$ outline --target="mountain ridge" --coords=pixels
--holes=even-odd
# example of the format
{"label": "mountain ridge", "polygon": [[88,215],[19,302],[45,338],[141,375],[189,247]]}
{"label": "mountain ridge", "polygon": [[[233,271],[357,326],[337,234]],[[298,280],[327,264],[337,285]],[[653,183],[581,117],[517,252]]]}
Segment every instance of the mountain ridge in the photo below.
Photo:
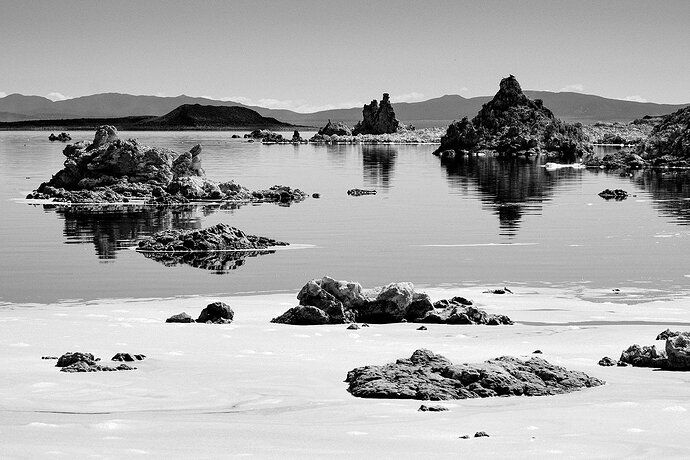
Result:
{"label": "mountain ridge", "polygon": [[[182,105],[195,104],[214,106],[234,106],[247,108],[258,112],[261,116],[273,118],[291,124],[321,126],[329,119],[353,123],[361,119],[361,107],[327,110],[308,113],[300,113],[285,109],[273,109],[234,102],[182,95],[172,97],[164,96],[138,95],[110,92],[57,101],[40,96],[26,96],[16,93],[0,98],[0,121],[14,121],[50,119],[87,118],[118,118],[134,116],[162,116]],[[647,115],[661,115],[673,112],[690,104],[662,104],[621,100],[580,93],[526,90],[524,94],[533,99],[542,99],[545,105],[551,108],[556,116],[568,121],[594,122],[599,121],[629,121]],[[490,100],[492,96],[480,96],[469,98],[456,94],[449,94],[423,101],[393,103],[398,119],[408,123],[419,120],[438,121],[438,125],[467,116],[472,117],[478,112],[482,105]]]}

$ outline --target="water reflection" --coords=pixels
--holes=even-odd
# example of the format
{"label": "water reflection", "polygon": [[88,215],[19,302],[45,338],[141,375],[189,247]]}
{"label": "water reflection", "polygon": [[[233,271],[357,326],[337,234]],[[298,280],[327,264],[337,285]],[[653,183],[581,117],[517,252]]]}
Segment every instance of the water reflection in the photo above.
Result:
{"label": "water reflection", "polygon": [[66,244],[76,244],[93,243],[99,259],[106,261],[115,259],[118,251],[133,246],[140,240],[157,232],[170,229],[188,230],[201,228],[202,218],[220,209],[235,209],[237,204],[228,204],[208,206],[195,205],[185,206],[162,207],[139,205],[67,205],[45,204],[43,208],[45,212],[57,214],[64,222],[64,235]]}
{"label": "water reflection", "polygon": [[215,272],[217,274],[224,274],[236,269],[244,265],[247,258],[276,253],[273,249],[264,251],[221,252],[223,251],[187,253],[164,252],[158,253],[142,253],[145,257],[156,261],[166,266],[170,267],[182,264]]}
{"label": "water reflection", "polygon": [[472,156],[440,161],[446,170],[449,185],[467,194],[476,189],[479,193],[483,206],[499,218],[500,235],[511,238],[516,236],[524,215],[540,215],[543,203],[551,200],[556,185],[582,179],[582,170],[567,168],[552,170],[546,170],[538,160],[517,159],[500,159],[483,156]]}
{"label": "water reflection", "polygon": [[658,211],[660,215],[671,217],[674,223],[681,225],[690,225],[690,171],[686,170],[640,170],[638,171],[633,171],[631,179],[634,185],[651,194],[653,201],[653,207]]}
{"label": "water reflection", "polygon": [[386,189],[390,187],[390,181],[393,175],[397,154],[397,150],[393,147],[389,145],[366,145],[362,145],[363,175],[363,180],[366,187],[380,187]]}

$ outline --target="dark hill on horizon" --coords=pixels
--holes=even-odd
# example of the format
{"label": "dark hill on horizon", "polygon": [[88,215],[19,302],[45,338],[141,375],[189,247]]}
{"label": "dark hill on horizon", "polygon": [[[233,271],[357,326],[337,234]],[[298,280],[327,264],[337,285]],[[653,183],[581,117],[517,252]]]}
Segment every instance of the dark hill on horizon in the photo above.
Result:
{"label": "dark hill on horizon", "polygon": [[59,119],[25,120],[9,122],[0,122],[0,129],[93,129],[102,125],[113,125],[119,130],[195,130],[249,129],[266,128],[278,129],[295,127],[290,124],[281,122],[271,117],[264,117],[255,111],[244,107],[232,106],[220,106],[193,104],[184,104],[159,117],[153,116],[138,116],[103,118],[79,118]]}
{"label": "dark hill on horizon", "polygon": [[[12,94],[0,99],[0,121],[13,121],[45,119],[90,118],[118,118],[134,116],[162,116],[183,105],[197,104],[207,106],[242,107],[253,110],[262,116],[293,124],[319,127],[324,125],[328,119],[343,121],[353,124],[361,119],[361,107],[323,111],[311,113],[300,113],[283,109],[271,109],[232,102],[183,95],[174,97],[142,96],[114,93],[103,93],[55,102],[43,97]],[[556,116],[567,121],[593,122],[598,121],[630,121],[646,115],[661,115],[673,112],[689,104],[667,104],[645,103],[604,98],[599,96],[568,92],[524,91],[527,97],[543,99],[545,106],[550,108]],[[459,95],[447,95],[420,102],[393,104],[397,117],[403,122],[416,124],[420,120],[426,120],[432,125],[445,125],[450,120],[459,119],[464,116],[473,117],[492,96],[465,98]]]}

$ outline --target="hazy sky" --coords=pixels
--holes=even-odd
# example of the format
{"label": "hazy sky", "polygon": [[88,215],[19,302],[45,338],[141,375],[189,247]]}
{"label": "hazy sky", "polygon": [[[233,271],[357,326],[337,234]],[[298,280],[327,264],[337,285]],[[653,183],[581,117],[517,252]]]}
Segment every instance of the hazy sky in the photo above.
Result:
{"label": "hazy sky", "polygon": [[104,92],[204,96],[306,111],[330,107],[359,105],[388,91],[395,101],[415,101],[452,93],[470,96],[493,94],[501,77],[513,72],[525,89],[570,90],[611,97],[671,103],[690,103],[690,0],[666,1],[380,1],[311,0],[293,1],[62,1],[0,0],[0,95],[14,93],[49,95],[52,99]]}

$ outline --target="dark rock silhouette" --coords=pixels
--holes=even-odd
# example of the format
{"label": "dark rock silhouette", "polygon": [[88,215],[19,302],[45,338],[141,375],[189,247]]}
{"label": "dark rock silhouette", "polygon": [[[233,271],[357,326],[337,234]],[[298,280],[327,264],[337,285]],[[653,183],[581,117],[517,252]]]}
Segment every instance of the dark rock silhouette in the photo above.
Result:
{"label": "dark rock silhouette", "polygon": [[667,340],[667,339],[676,337],[682,335],[689,337],[690,337],[690,331],[672,331],[668,328],[664,331],[663,331],[657,335],[656,340]]}
{"label": "dark rock silhouette", "polygon": [[258,249],[265,249],[277,246],[287,246],[287,243],[260,236],[246,234],[239,229],[220,222],[219,224],[200,230],[169,230],[157,233],[139,243],[138,250],[143,251],[172,252],[212,251]]}
{"label": "dark rock silhouette", "polygon": [[226,324],[231,323],[234,317],[234,313],[230,306],[222,302],[217,301],[207,305],[202,311],[196,322],[199,323]]}
{"label": "dark rock silhouette", "polygon": [[365,104],[362,111],[363,120],[356,124],[352,132],[353,135],[362,134],[383,134],[394,133],[398,130],[399,122],[396,118],[388,93],[384,93],[380,105],[375,98],[370,104]]}
{"label": "dark rock silhouette", "polygon": [[61,356],[58,360],[56,367],[61,367],[60,371],[70,373],[93,372],[108,371],[131,370],[137,369],[124,364],[114,367],[98,364],[99,359],[94,357],[94,355],[90,353],[74,352],[75,353],[69,352]]}
{"label": "dark rock silhouette", "polygon": [[637,153],[643,158],[649,161],[654,165],[685,166],[690,166],[690,106],[681,109],[671,114],[662,117],[654,127],[648,138],[637,147]]}
{"label": "dark rock silhouette", "polygon": [[166,323],[193,323],[194,321],[192,317],[185,312],[184,312],[177,314],[170,317],[166,319]]}
{"label": "dark rock silhouette", "polygon": [[118,353],[112,357],[111,360],[114,361],[128,362],[132,362],[136,360],[142,360],[146,358],[146,356],[142,354],[138,354],[132,355],[129,353]]}
{"label": "dark rock silhouette", "polygon": [[656,346],[641,346],[634,344],[623,351],[618,361],[637,367],[643,367],[664,368],[668,367],[667,358],[664,351],[657,350]]}
{"label": "dark rock silhouette", "polygon": [[68,133],[62,132],[60,134],[56,135],[52,132],[49,136],[49,140],[52,142],[56,141],[63,142],[67,142],[71,140],[71,137]]}
{"label": "dark rock silhouette", "polygon": [[624,190],[620,189],[610,190],[612,189],[606,189],[598,194],[598,195],[603,198],[607,200],[613,199],[617,201],[621,201],[622,200],[627,199],[629,193]]}
{"label": "dark rock silhouette", "polygon": [[562,367],[551,364],[540,358],[534,357],[524,361],[513,357],[505,356],[479,363],[469,364],[454,364],[444,357],[423,348],[415,351],[409,359],[399,359],[395,362],[379,366],[365,366],[354,369],[347,374],[348,391],[354,396],[366,398],[383,398],[437,400],[479,398],[499,396],[538,396],[560,394],[601,385],[605,382],[581,372],[568,370]]}
{"label": "dark rock silhouette", "polygon": [[501,80],[499,90],[491,101],[485,104],[475,117],[470,122],[466,117],[451,124],[441,139],[441,145],[435,153],[452,150],[460,154],[473,153],[479,151],[492,151],[503,156],[528,155],[543,153],[550,157],[566,162],[573,162],[590,150],[587,139],[580,126],[567,124],[557,119],[550,110],[544,107],[541,99],[531,100],[525,96],[515,77],[511,75]]}

